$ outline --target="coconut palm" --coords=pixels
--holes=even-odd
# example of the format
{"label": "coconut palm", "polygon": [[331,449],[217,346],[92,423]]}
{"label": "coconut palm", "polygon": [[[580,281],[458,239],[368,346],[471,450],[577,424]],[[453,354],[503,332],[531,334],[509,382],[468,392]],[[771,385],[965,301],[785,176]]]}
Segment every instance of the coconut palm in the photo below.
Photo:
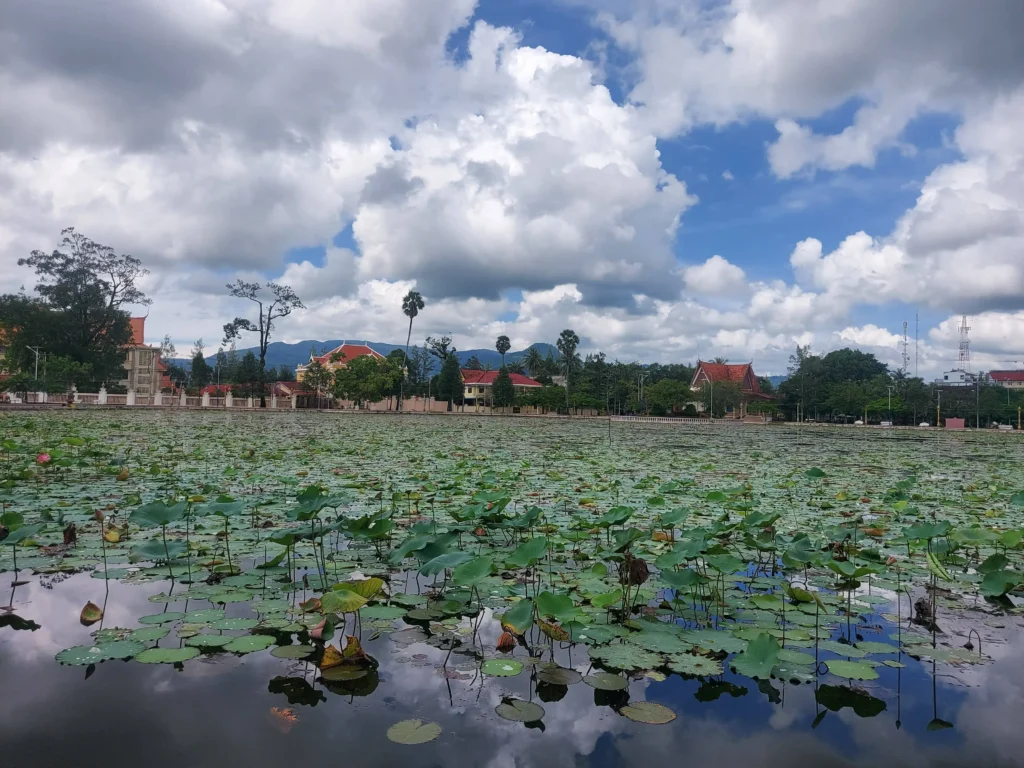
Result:
{"label": "coconut palm", "polygon": [[403,299],[402,306],[402,311],[409,319],[409,327],[403,360],[402,378],[397,406],[397,410],[401,411],[404,397],[404,382],[406,374],[406,365],[408,357],[408,352],[411,336],[413,321],[418,314],[425,306],[423,299],[420,293],[416,291],[410,290]]}
{"label": "coconut palm", "polygon": [[521,360],[532,377],[536,377],[542,371],[544,364],[544,358],[536,348],[531,346]]}
{"label": "coconut palm", "polygon": [[496,350],[501,355],[503,368],[505,365],[505,355],[509,350],[511,346],[509,337],[505,335],[501,335],[497,338],[496,345]]}

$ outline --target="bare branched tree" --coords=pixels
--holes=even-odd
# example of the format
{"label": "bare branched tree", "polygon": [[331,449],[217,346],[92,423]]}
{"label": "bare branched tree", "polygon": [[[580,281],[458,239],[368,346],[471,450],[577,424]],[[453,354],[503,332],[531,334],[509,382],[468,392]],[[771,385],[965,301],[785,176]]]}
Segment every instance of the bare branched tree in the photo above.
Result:
{"label": "bare branched tree", "polygon": [[267,349],[275,320],[289,315],[295,309],[304,308],[304,305],[290,286],[269,282],[264,286],[255,282],[248,282],[238,279],[234,285],[227,284],[230,296],[250,300],[258,306],[258,318],[257,322],[244,318],[236,317],[233,321],[224,325],[224,345],[240,337],[241,331],[256,332],[259,336],[259,368],[260,408],[266,408],[266,371],[265,364]]}

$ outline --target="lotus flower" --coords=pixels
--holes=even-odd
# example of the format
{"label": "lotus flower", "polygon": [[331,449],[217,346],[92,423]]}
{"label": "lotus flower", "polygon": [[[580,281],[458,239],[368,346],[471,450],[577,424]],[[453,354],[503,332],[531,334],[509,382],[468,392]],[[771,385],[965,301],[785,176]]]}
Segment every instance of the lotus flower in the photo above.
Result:
{"label": "lotus flower", "polygon": [[50,463],[52,457],[47,453],[42,453],[37,456],[36,460],[38,464],[43,465]]}

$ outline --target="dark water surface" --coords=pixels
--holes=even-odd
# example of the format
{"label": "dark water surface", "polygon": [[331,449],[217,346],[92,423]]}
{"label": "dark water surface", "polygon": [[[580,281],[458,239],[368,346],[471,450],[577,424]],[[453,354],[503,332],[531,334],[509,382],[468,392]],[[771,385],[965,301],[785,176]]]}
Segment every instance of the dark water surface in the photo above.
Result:
{"label": "dark water surface", "polygon": [[[1020,640],[986,651],[999,658],[992,664],[961,671],[901,656],[905,669],[880,668],[881,678],[864,686],[885,708],[871,717],[858,717],[850,707],[828,714],[815,700],[815,685],[772,682],[773,690],[729,673],[709,682],[672,676],[660,683],[642,677],[621,694],[596,691],[581,683],[570,686],[535,685],[526,672],[512,679],[479,676],[474,658],[454,652],[447,662],[453,680],[442,675],[446,652],[422,643],[399,648],[385,636],[366,642],[372,633],[363,628],[364,646],[379,662],[378,675],[341,688],[324,687],[311,664],[275,658],[265,651],[238,657],[223,653],[187,661],[182,668],[117,661],[100,663],[86,680],[86,667],[57,665],[52,657],[63,648],[89,643],[92,629],[79,625],[78,614],[87,599],[103,604],[104,583],[83,573],[69,578],[25,575],[11,601],[18,615],[41,625],[36,631],[0,627],[0,763],[7,768],[46,766],[144,766],[148,768],[237,765],[488,766],[649,766],[665,763],[722,766],[1024,766],[1023,669],[1015,660]],[[110,583],[104,625],[134,627],[138,616],[162,610],[146,599],[170,585]],[[546,711],[543,730],[499,719],[492,710],[508,693],[541,702]],[[409,717],[435,721],[444,728],[438,740],[414,747],[391,743],[384,734],[393,723]],[[664,703],[679,715],[668,725],[637,725],[615,711],[628,698]],[[584,649],[555,648],[555,660],[585,673],[589,665]],[[492,648],[498,631],[496,621],[483,621],[480,642]],[[210,608],[207,602],[168,603],[168,611]],[[228,606],[228,615],[249,613],[249,606]],[[158,644],[178,647],[173,633]],[[272,710],[292,710],[293,722]]]}

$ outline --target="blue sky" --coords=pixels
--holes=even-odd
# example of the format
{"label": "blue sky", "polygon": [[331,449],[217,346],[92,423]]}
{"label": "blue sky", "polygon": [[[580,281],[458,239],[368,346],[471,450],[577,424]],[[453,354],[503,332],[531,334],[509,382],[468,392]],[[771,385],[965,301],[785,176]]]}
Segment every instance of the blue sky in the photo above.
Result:
{"label": "blue sky", "polygon": [[[413,335],[451,332],[461,348],[488,346],[502,333],[520,348],[574,327],[587,349],[622,359],[670,362],[717,356],[754,361],[759,372],[780,373],[797,343],[821,352],[852,344],[898,366],[902,323],[920,315],[922,372],[932,376],[955,360],[959,316],[969,314],[977,368],[1024,357],[1024,139],[1016,128],[1024,119],[1024,17],[1016,0],[969,4],[953,0],[870,0],[845,6],[818,0],[358,0],[342,8],[329,0],[232,0],[221,8],[168,6],[153,0],[108,0],[117,25],[39,4],[14,5],[2,19],[11,33],[0,93],[18,121],[0,120],[0,183],[10,192],[0,204],[0,288],[32,283],[16,260],[34,248],[47,248],[67,224],[145,260],[152,306],[148,327],[186,346],[199,337],[217,340],[222,323],[246,309],[224,296],[225,279],[281,280],[294,286],[307,307],[277,325],[280,340],[356,337],[395,343],[408,329],[398,307],[406,290],[419,289],[428,301]],[[124,57],[145,49],[145,67]]]}

